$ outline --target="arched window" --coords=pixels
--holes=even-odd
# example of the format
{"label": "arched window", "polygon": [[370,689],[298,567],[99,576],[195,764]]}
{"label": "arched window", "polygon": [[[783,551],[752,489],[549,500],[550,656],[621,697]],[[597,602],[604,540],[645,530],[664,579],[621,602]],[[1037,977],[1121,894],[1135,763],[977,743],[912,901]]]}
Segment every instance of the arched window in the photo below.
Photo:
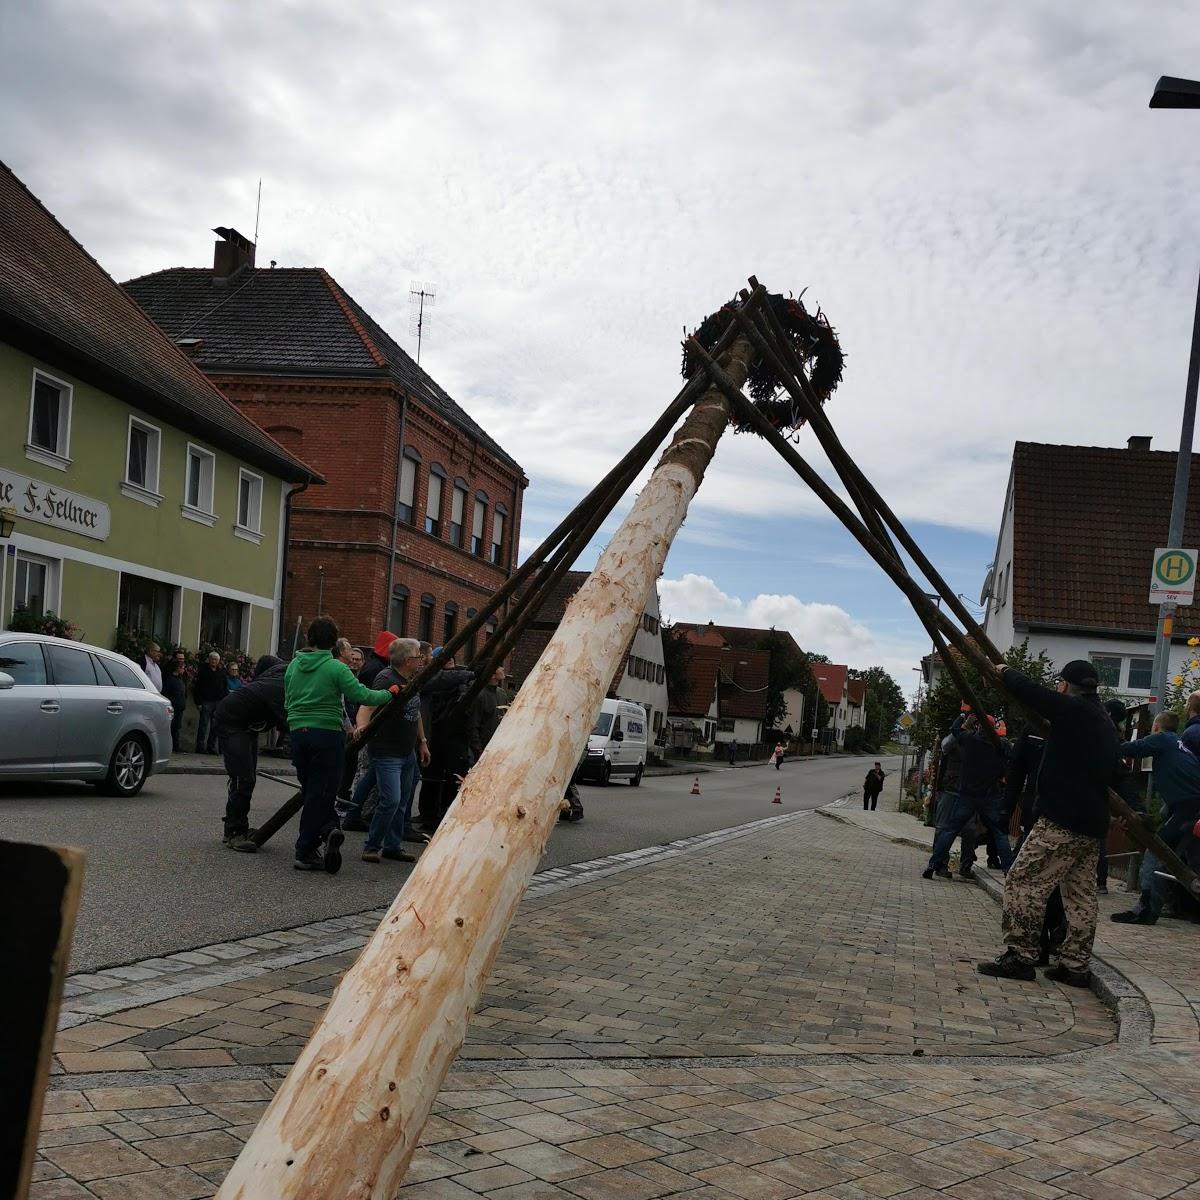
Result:
{"label": "arched window", "polygon": [[419,640],[433,644],[433,627],[435,600],[432,594],[426,593],[421,596],[418,630],[417,636]]}
{"label": "arched window", "polygon": [[397,512],[399,521],[412,525],[415,509],[417,470],[421,455],[414,449],[409,447],[404,450],[401,461],[398,506]]}
{"label": "arched window", "polygon": [[447,601],[444,610],[442,637],[443,646],[452,639],[457,631],[458,605],[452,601]]}
{"label": "arched window", "polygon": [[393,586],[389,612],[388,629],[398,637],[407,637],[407,613],[409,597],[409,589],[401,583]]}
{"label": "arched window", "polygon": [[435,537],[441,537],[442,525],[441,517],[444,487],[447,476],[441,465],[435,462],[430,465],[429,472],[425,522],[424,525],[425,531]]}
{"label": "arched window", "polygon": [[453,545],[463,547],[465,507],[468,491],[465,481],[459,478],[454,480],[452,500],[450,535],[450,540]]}
{"label": "arched window", "polygon": [[482,557],[485,552],[485,539],[484,534],[488,499],[484,491],[477,491],[475,495],[470,549],[472,554]]}

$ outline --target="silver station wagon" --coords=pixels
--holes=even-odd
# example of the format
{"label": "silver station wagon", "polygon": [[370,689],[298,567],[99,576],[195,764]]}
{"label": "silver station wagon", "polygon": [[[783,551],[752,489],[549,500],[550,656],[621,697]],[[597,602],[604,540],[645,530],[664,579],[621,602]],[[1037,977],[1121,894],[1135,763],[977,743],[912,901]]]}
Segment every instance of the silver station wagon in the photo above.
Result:
{"label": "silver station wagon", "polygon": [[111,795],[131,796],[140,791],[148,776],[169,764],[171,706],[133,662],[109,650],[43,635],[0,632],[0,780],[89,780]]}

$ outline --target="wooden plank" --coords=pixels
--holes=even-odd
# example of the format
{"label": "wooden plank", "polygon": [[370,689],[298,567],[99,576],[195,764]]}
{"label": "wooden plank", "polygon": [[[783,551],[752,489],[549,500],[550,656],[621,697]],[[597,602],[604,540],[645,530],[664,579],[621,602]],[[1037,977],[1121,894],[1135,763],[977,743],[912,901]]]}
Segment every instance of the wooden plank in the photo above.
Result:
{"label": "wooden plank", "polygon": [[0,1194],[22,1200],[28,1194],[57,1025],[58,1014],[80,896],[85,857],[81,851],[0,840],[0,910],[6,915],[0,926],[0,956],[6,981],[0,991],[0,1029],[4,1032],[0,1060]]}

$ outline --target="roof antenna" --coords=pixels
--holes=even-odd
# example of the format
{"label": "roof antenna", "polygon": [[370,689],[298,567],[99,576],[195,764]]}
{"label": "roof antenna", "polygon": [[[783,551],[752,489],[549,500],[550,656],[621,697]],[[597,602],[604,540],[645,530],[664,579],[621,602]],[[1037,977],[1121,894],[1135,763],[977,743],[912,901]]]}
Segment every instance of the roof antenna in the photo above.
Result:
{"label": "roof antenna", "polygon": [[410,285],[410,332],[417,336],[417,350],[416,361],[419,366],[423,335],[431,316],[425,310],[434,306],[436,298],[436,285],[414,281]]}
{"label": "roof antenna", "polygon": [[258,183],[256,209],[256,216],[254,234],[254,241],[256,247],[257,245],[259,230],[259,220],[261,208],[261,200],[262,180],[260,176]]}

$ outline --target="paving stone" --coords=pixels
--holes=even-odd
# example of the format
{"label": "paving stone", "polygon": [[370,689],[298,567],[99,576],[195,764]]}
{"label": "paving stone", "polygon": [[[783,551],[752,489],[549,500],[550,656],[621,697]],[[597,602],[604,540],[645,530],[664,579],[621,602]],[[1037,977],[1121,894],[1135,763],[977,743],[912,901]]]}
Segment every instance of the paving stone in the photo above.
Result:
{"label": "paving stone", "polygon": [[212,1186],[209,1180],[187,1168],[176,1167],[112,1179],[98,1180],[91,1185],[92,1189],[101,1200],[193,1200],[212,1195]]}
{"label": "paving stone", "polygon": [[224,1157],[236,1156],[241,1150],[242,1144],[223,1130],[211,1130],[156,1138],[144,1144],[143,1149],[151,1157],[166,1166],[184,1165]]}
{"label": "paving stone", "polygon": [[100,1178],[156,1169],[158,1164],[139,1151],[118,1140],[111,1139],[82,1144],[46,1148],[43,1156],[53,1162],[72,1178],[85,1183]]}

